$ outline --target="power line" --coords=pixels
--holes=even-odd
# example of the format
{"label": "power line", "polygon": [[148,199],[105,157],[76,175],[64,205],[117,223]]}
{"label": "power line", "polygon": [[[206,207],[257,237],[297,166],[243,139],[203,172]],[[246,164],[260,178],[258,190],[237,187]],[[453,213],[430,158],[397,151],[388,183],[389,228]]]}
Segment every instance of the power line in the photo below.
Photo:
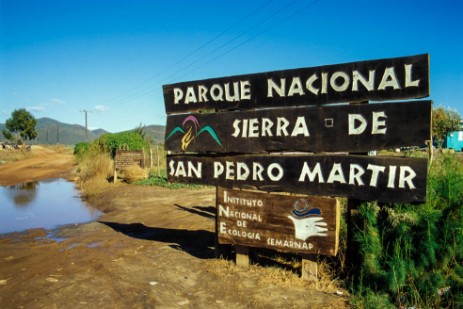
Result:
{"label": "power line", "polygon": [[238,39],[242,37],[259,26],[263,24],[283,11],[287,9],[296,3],[299,0],[293,0],[282,7],[276,11],[272,14],[261,20],[256,23],[230,40],[224,43],[218,47],[214,49],[208,53],[202,56],[202,57],[189,65],[178,71],[161,80],[161,82],[169,79],[170,77],[175,76],[179,73],[183,72],[186,69],[197,63],[195,62],[201,61],[218,51],[225,47],[229,45]]}
{"label": "power line", "polygon": [[279,22],[274,24],[251,37],[237,45],[231,48],[225,52],[208,61],[197,67],[194,70],[186,72],[186,75],[190,74],[195,71],[214,61],[215,61],[231,52],[236,49],[246,44],[254,39],[259,36],[275,27],[293,17],[299,14],[306,9],[313,5],[314,5],[320,1],[321,0],[315,0],[302,8],[302,9],[296,11],[292,14],[279,21]]}
{"label": "power line", "polygon": [[[192,56],[205,47],[209,45],[221,37],[232,29],[236,27],[260,11],[274,0],[269,0],[264,3],[232,25],[204,43],[192,51],[187,54],[186,55],[163,70],[156,75],[152,76],[130,90],[128,92],[132,92],[133,90],[153,80],[161,74],[165,73]],[[109,101],[118,101],[120,96],[117,96]],[[125,94],[121,97],[124,99]]]}
{"label": "power line", "polygon": [[221,37],[229,31],[237,26],[261,10],[271,2],[274,0],[269,0],[260,6],[249,14],[242,18],[237,22],[211,39],[204,44],[194,50],[169,67],[168,69],[182,62],[182,61],[187,59],[200,50],[215,41],[219,38]]}
{"label": "power line", "polygon": [[[216,52],[231,44],[233,42],[247,34],[289,8],[295,4],[299,0],[293,0],[266,17],[257,22],[227,42],[222,44],[189,64],[167,76],[158,80],[155,86],[153,85],[129,95],[125,95],[115,101],[115,102],[119,102],[116,106],[120,105],[130,100],[145,96],[158,90],[159,85],[157,84],[171,79],[194,65],[212,55]],[[223,52],[211,59],[210,59],[191,70],[183,74],[188,75],[198,70],[208,64],[219,59],[240,47],[248,43],[264,33],[267,32],[291,18],[301,13],[310,7],[321,1],[319,0],[315,0],[300,8],[285,17],[263,29],[263,30]],[[232,26],[223,31],[219,34],[179,60],[163,71],[167,71],[190,57],[241,23],[248,18],[255,14],[272,1],[268,1],[246,16]],[[153,76],[141,84],[144,84],[155,79],[158,76]]]}

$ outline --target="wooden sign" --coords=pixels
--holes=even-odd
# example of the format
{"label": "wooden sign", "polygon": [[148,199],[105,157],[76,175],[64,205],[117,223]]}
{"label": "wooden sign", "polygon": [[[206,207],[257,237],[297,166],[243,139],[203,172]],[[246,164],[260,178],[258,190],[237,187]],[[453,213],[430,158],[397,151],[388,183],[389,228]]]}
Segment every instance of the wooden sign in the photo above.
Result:
{"label": "wooden sign", "polygon": [[277,251],[310,254],[336,255],[338,250],[340,218],[340,206],[336,198],[319,197],[303,195],[291,195],[273,194],[261,192],[236,190],[219,187],[217,191],[217,230],[219,244],[230,244],[272,249]]}
{"label": "wooden sign", "polygon": [[284,191],[297,193],[330,196],[343,196],[362,200],[386,202],[416,202],[425,201],[426,193],[427,159],[413,158],[381,157],[375,157],[348,155],[284,155],[275,154],[271,155],[204,156],[194,155],[167,155],[168,181],[214,185],[218,185],[230,188],[236,187],[243,188],[255,188],[265,191]]}
{"label": "wooden sign", "polygon": [[130,166],[136,164],[142,167],[143,167],[143,151],[141,150],[116,150],[116,154],[114,158],[115,169],[120,170],[124,170]]}
{"label": "wooden sign", "polygon": [[167,117],[165,149],[176,153],[185,152],[248,153],[284,151],[327,152],[362,152],[415,145],[424,145],[426,140],[430,140],[431,115],[432,101],[421,101],[374,104],[363,104],[315,107],[303,107],[264,109],[252,111],[173,115]]}
{"label": "wooden sign", "polygon": [[182,113],[201,110],[211,110],[218,111],[240,109],[251,109],[269,107],[281,107],[301,105],[318,105],[331,103],[350,102],[370,100],[377,101],[420,98],[429,96],[429,54],[421,55],[323,66],[228,77],[210,79],[172,84],[163,86],[166,113]]}

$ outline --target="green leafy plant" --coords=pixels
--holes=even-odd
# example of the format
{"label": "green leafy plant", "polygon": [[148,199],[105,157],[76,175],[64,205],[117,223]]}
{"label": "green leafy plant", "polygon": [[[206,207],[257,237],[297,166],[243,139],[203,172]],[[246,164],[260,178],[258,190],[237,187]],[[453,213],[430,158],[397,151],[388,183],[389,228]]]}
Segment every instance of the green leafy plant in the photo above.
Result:
{"label": "green leafy plant", "polygon": [[106,134],[102,135],[99,139],[95,141],[100,146],[102,150],[110,153],[111,157],[115,157],[116,150],[120,149],[129,150],[145,150],[149,149],[149,144],[145,140],[142,134],[139,134],[139,132],[129,131],[131,132],[124,132],[113,134]]}
{"label": "green leafy plant", "polygon": [[[463,303],[463,165],[461,158],[449,154],[442,156],[432,164],[428,178],[428,194],[426,203],[409,205],[365,203],[358,208],[359,218],[354,233],[354,238],[358,247],[359,267],[354,271],[351,288],[355,301],[368,308],[367,303],[382,301],[384,307],[392,305],[402,307],[460,307]],[[385,295],[388,297],[372,297],[372,295]]]}
{"label": "green leafy plant", "polygon": [[23,144],[23,140],[31,140],[37,137],[37,133],[36,128],[37,122],[33,115],[25,109],[21,108],[13,111],[11,115],[11,118],[7,119],[5,125],[6,129],[3,129],[2,132],[5,138],[12,141],[15,140],[17,144]]}
{"label": "green leafy plant", "polygon": [[432,130],[434,137],[437,141],[439,146],[442,146],[444,140],[448,132],[457,131],[460,129],[461,115],[455,110],[443,108],[441,105],[437,108],[433,109],[432,116]]}
{"label": "green leafy plant", "polygon": [[79,160],[87,153],[90,147],[90,144],[86,142],[79,142],[81,143],[77,143],[74,147],[74,155],[76,155]]}
{"label": "green leafy plant", "polygon": [[140,180],[133,183],[137,185],[148,186],[158,186],[173,189],[189,188],[190,189],[200,189],[205,187],[201,185],[188,184],[178,183],[172,183],[168,182],[166,177],[151,176],[148,179]]}

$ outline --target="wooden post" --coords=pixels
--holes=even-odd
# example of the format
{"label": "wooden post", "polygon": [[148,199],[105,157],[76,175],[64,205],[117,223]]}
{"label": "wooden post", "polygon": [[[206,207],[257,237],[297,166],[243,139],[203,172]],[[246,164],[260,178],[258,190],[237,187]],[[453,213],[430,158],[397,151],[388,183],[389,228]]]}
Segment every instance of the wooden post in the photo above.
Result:
{"label": "wooden post", "polygon": [[140,165],[142,169],[143,168],[144,169],[146,165],[146,160],[145,149],[143,148],[142,150],[143,154],[143,158]]}
{"label": "wooden post", "polygon": [[[361,200],[348,198],[347,201],[347,239],[346,258],[348,265],[354,266],[357,255],[357,250],[353,243],[353,233],[354,225],[357,219],[358,211],[358,207],[362,202]],[[363,101],[359,102],[352,102],[348,104],[368,104],[368,101]],[[368,153],[354,153],[360,155],[368,155]]]}
{"label": "wooden post", "polygon": [[433,153],[434,151],[432,139],[428,141],[428,150],[429,152],[428,157],[429,163],[430,165],[433,159]]}
{"label": "wooden post", "polygon": [[[433,158],[433,154],[434,150],[433,145],[433,134],[432,129],[430,131],[430,138],[428,142],[428,152],[429,150],[428,157],[429,162],[428,165],[428,170],[432,162]],[[432,118],[433,120],[432,114],[433,112],[431,107],[430,127],[431,128],[432,128],[433,125]]]}
{"label": "wooden post", "polygon": [[116,183],[117,181],[117,170],[115,167],[114,170],[113,183]]}
{"label": "wooden post", "polygon": [[310,282],[315,283],[318,289],[318,265],[316,261],[314,256],[306,256],[302,258],[302,267],[301,272],[302,272],[301,276],[303,280]]}
{"label": "wooden post", "polygon": [[153,151],[151,147],[150,148],[150,169],[154,168],[153,167]]}
{"label": "wooden post", "polygon": [[250,264],[249,251],[249,247],[236,245],[235,247],[236,249],[236,265],[239,266],[249,266]]}
{"label": "wooden post", "polygon": [[161,176],[160,171],[160,154],[159,147],[157,144],[156,148],[157,158],[157,172],[159,178]]}

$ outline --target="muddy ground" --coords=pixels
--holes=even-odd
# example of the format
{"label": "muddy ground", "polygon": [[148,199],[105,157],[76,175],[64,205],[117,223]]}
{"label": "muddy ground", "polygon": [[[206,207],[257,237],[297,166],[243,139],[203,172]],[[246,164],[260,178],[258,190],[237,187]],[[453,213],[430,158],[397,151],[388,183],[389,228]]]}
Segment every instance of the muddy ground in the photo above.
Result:
{"label": "muddy ground", "polygon": [[[214,258],[215,189],[168,189],[157,187],[144,187],[119,183],[105,185],[98,193],[87,198],[86,203],[105,212],[97,222],[62,227],[56,230],[35,229],[22,233],[0,235],[0,308],[348,308],[346,297],[335,294],[338,289],[335,281],[324,279],[318,288],[300,279],[300,270],[294,260],[289,266],[282,261],[260,257],[255,266],[237,267],[232,260]],[[0,185],[10,185],[35,180],[57,177],[72,177],[75,164],[73,156],[63,149],[34,147],[30,156],[0,166]]]}

